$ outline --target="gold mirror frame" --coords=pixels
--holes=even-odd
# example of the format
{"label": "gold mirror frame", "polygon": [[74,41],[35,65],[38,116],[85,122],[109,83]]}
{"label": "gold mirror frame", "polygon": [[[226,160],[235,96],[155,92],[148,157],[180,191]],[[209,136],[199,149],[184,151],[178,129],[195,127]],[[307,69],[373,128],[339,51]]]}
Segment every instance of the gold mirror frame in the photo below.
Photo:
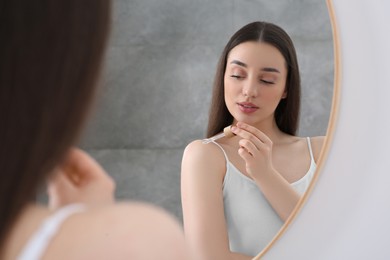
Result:
{"label": "gold mirror frame", "polygon": [[307,190],[304,194],[300,200],[292,213],[279,231],[270,242],[258,255],[253,258],[253,260],[258,260],[266,254],[275,243],[286,231],[303,208],[314,187],[323,168],[327,159],[332,142],[336,126],[338,116],[340,96],[341,67],[340,64],[340,54],[339,35],[338,30],[336,23],[335,13],[332,0],[326,0],[328,10],[331,23],[333,36],[334,54],[334,80],[332,105],[331,110],[325,141],[318,160],[316,172]]}

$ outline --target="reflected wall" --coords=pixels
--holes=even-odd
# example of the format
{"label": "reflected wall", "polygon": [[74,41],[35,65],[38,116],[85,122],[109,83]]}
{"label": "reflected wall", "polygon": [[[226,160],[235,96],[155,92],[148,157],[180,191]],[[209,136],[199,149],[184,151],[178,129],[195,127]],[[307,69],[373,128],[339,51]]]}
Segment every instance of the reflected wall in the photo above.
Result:
{"label": "reflected wall", "polygon": [[327,127],[333,90],[333,47],[331,27],[325,0],[278,1],[242,0],[181,0],[114,0],[113,28],[96,108],[88,125],[81,146],[92,154],[115,179],[117,183],[116,196],[120,199],[131,199],[147,201],[163,207],[181,219],[180,186],[180,166],[183,149],[191,140],[203,138],[205,133],[213,78],[218,58],[230,36],[243,25],[256,20],[263,20],[278,24],[288,32],[295,44],[301,71],[302,87],[302,106],[299,135],[304,136],[325,135]]}

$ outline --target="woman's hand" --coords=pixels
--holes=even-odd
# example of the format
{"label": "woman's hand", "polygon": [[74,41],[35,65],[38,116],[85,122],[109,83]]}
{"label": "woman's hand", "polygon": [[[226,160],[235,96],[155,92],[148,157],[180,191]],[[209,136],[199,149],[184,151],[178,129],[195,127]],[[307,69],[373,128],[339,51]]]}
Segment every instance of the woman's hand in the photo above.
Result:
{"label": "woman's hand", "polygon": [[59,208],[65,205],[73,203],[80,203],[88,205],[95,205],[111,203],[114,201],[115,182],[93,158],[83,151],[77,148],[71,148],[63,163],[57,167],[56,171],[53,176],[48,182],[49,207],[53,209]]}
{"label": "woman's hand", "polygon": [[239,142],[240,147],[238,152],[241,157],[245,160],[247,173],[253,178],[270,204],[282,220],[286,221],[297,204],[300,198],[301,197],[273,166],[272,159],[272,153],[273,143],[265,134],[256,128],[245,123],[239,122],[231,131],[242,138]]}
{"label": "woman's hand", "polygon": [[247,124],[238,121],[237,125],[232,127],[232,132],[238,136],[243,137],[239,142],[240,147],[238,151],[239,155],[245,160],[247,173],[255,180],[259,178],[261,173],[273,171],[274,169],[272,161],[272,150],[273,144],[269,137],[262,132],[256,128]]}

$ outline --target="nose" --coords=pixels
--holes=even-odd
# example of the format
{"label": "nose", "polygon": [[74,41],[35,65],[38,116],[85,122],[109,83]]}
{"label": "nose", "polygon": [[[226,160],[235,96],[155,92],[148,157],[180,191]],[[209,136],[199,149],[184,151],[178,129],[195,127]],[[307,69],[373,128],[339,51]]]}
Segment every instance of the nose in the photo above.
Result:
{"label": "nose", "polygon": [[242,92],[245,97],[249,97],[254,98],[258,95],[258,89],[255,81],[253,80],[248,78],[248,79],[244,84],[242,90]]}

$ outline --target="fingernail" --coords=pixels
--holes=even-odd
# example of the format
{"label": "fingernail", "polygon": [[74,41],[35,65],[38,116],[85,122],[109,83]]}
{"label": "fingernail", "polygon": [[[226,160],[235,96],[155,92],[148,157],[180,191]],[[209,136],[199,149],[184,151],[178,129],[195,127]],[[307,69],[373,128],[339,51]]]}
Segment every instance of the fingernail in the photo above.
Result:
{"label": "fingernail", "polygon": [[232,132],[235,132],[237,128],[236,126],[232,126],[231,129]]}

